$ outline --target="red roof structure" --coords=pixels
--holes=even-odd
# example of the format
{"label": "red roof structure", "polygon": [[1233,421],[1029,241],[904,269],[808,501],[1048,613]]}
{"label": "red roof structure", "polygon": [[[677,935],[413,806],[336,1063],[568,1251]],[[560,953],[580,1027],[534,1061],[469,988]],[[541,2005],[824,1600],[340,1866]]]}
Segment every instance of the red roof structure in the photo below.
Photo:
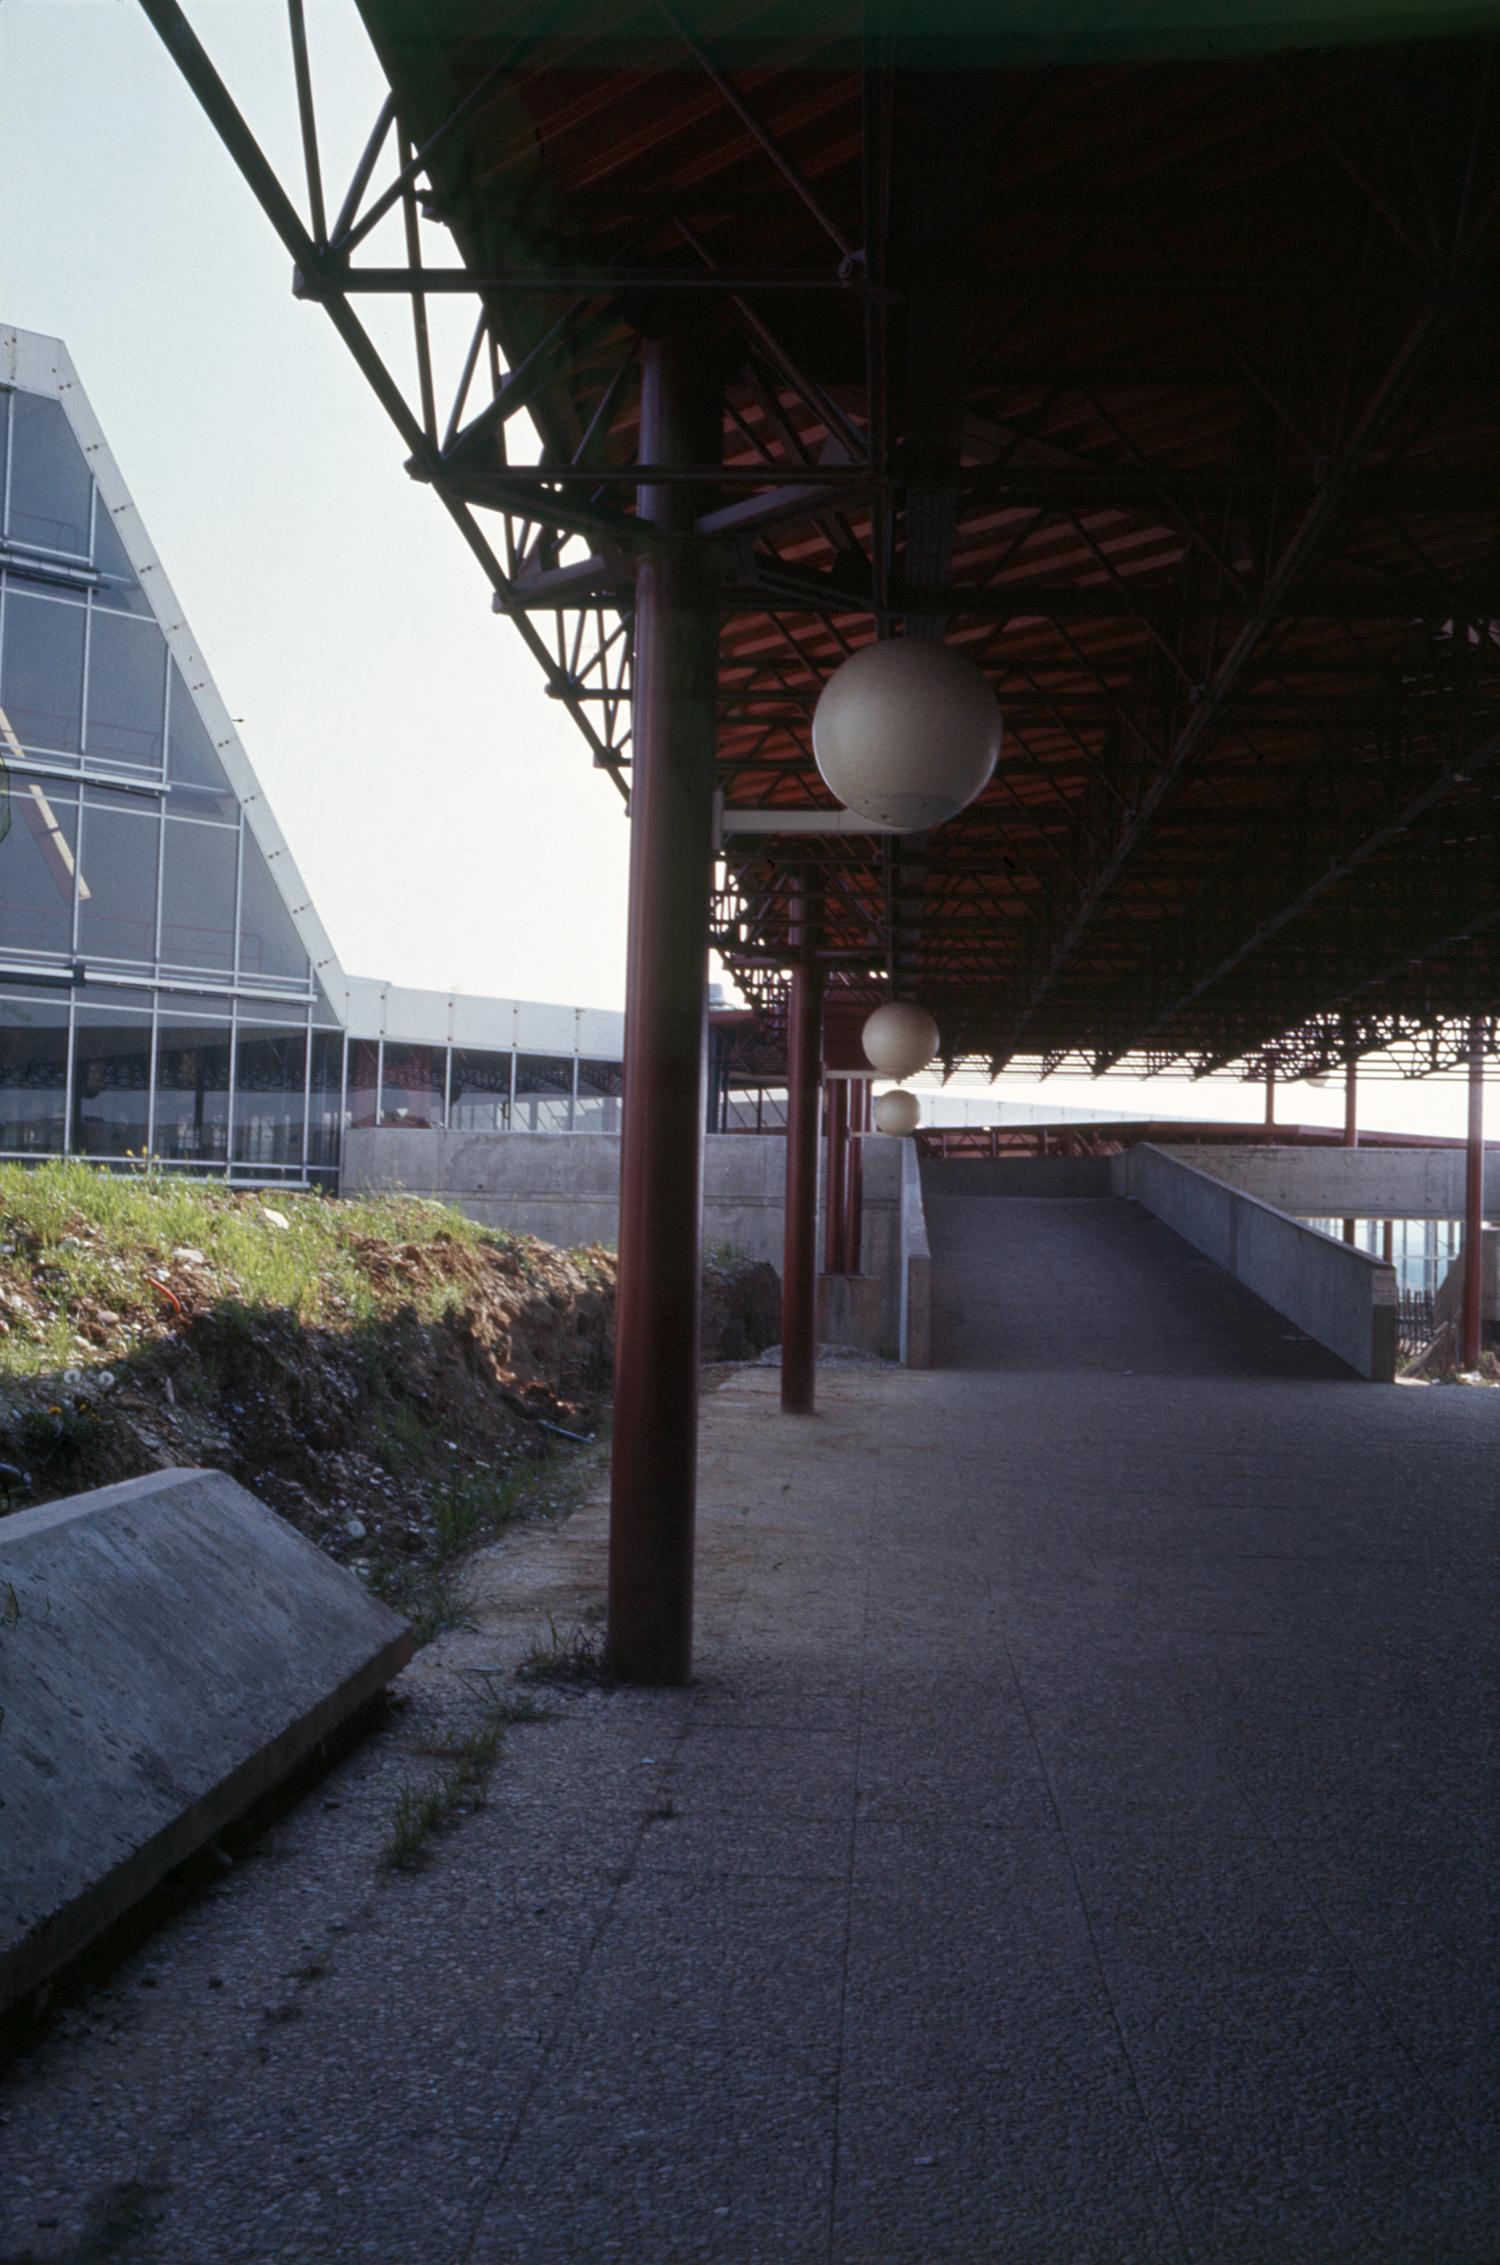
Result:
{"label": "red roof structure", "polygon": [[[1289,1077],[1493,1008],[1500,994],[1500,612],[1495,583],[1500,414],[1494,383],[1500,160],[1493,34],[1275,49],[1247,9],[1241,36],[1082,32],[1065,5],[1003,47],[934,15],[913,31],[891,12],[617,0],[545,10],[511,0],[361,0],[393,93],[346,195],[322,186],[299,6],[290,11],[310,164],[303,218],[269,171],[174,5],[145,0],[298,261],[300,290],[328,306],[479,560],[601,765],[629,790],[633,572],[655,535],[636,510],[641,343],[687,324],[724,389],[718,446],[672,469],[720,594],[717,778],[730,809],[807,814],[830,804],[811,758],[810,714],[832,668],[875,636],[944,637],[991,677],[1006,719],[1002,764],[976,805],[927,837],[726,833],[713,939],[754,1001],[776,1018],[797,876],[816,882],[825,965],[854,996],[916,995],[938,1016],[947,1057],[988,1065],[1199,1066],[1270,1056]],[[364,294],[411,300],[417,373],[404,395],[358,322]],[[465,366],[439,369],[427,310],[457,292],[476,317]],[[1296,37],[1348,37],[1350,23],[1325,8]],[[1433,33],[1485,17],[1462,7],[1420,18]],[[401,223],[396,265],[374,244]]]}

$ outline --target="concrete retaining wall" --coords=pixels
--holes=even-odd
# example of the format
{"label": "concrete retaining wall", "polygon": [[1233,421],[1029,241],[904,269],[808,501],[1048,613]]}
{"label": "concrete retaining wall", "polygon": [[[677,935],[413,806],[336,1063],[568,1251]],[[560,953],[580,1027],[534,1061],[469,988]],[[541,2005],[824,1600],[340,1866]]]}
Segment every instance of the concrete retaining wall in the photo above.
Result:
{"label": "concrete retaining wall", "polygon": [[1296,1220],[1173,1153],[1144,1143],[1111,1160],[1115,1192],[1132,1197],[1269,1305],[1346,1362],[1357,1373],[1375,1381],[1392,1382],[1396,1363],[1396,1293],[1394,1268]]}
{"label": "concrete retaining wall", "polygon": [[[1163,1150],[1214,1178],[1224,1180],[1280,1210],[1300,1217],[1409,1218],[1461,1218],[1464,1210],[1465,1155],[1461,1146],[1442,1149],[1173,1145]],[[1487,1153],[1486,1216],[1500,1218],[1500,1150]]]}
{"label": "concrete retaining wall", "polygon": [[257,1798],[280,1782],[402,1666],[412,1651],[411,1630],[354,1578],[222,1472],[178,1468],[0,1518],[0,1846],[0,2007],[29,1994]]}
{"label": "concrete retaining wall", "polygon": [[922,1194],[922,1170],[915,1141],[905,1138],[899,1142],[901,1171],[899,1297],[899,1358],[908,1367],[924,1369],[931,1365],[931,1257]]}
{"label": "concrete retaining wall", "polygon": [[[382,1127],[355,1129],[345,1134],[342,1190],[397,1189],[447,1200],[481,1224],[507,1227],[568,1248],[594,1241],[614,1246],[618,1239],[619,1136],[610,1134],[480,1133]],[[727,1243],[780,1269],[783,1261],[785,1136],[709,1134],[705,1142],[703,1231],[706,1244]],[[904,1142],[873,1135],[864,1141],[864,1220],[860,1272],[881,1279],[881,1349],[894,1353],[899,1339],[901,1154]]]}

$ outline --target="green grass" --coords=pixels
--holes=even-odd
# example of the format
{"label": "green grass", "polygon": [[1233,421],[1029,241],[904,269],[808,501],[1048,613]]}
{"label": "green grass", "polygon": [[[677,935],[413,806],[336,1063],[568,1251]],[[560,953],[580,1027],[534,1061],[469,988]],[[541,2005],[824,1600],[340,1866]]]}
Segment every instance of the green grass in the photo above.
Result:
{"label": "green grass", "polygon": [[604,1656],[603,1639],[599,1627],[583,1620],[564,1628],[549,1614],[545,1629],[539,1630],[517,1671],[518,1678],[531,1682],[564,1684],[584,1682],[609,1682],[611,1678]]}
{"label": "green grass", "polygon": [[599,1451],[563,1450],[551,1445],[505,1474],[470,1469],[438,1481],[428,1494],[435,1511],[435,1542],[432,1554],[424,1560],[394,1559],[376,1564],[369,1575],[371,1587],[410,1622],[419,1646],[468,1621],[472,1606],[463,1560],[472,1551],[503,1533],[516,1519],[542,1509],[555,1516],[575,1507],[597,1463]]}
{"label": "green grass", "polygon": [[490,1708],[482,1724],[470,1733],[445,1739],[425,1751],[452,1765],[424,1785],[405,1781],[398,1791],[384,1854],[387,1865],[396,1869],[411,1869],[426,1859],[430,1838],[462,1813],[484,1805],[490,1778],[498,1761],[507,1727],[551,1719],[551,1711],[537,1702],[519,1698]]}
{"label": "green grass", "polygon": [[[351,1326],[410,1302],[423,1320],[436,1319],[463,1301],[464,1284],[372,1268],[370,1244],[423,1246],[438,1239],[507,1253],[524,1272],[530,1239],[478,1226],[447,1205],[399,1194],[331,1200],[318,1195],[235,1190],[155,1169],[116,1174],[79,1160],[52,1160],[35,1167],[0,1163],[0,1281],[10,1274],[19,1289],[40,1293],[47,1312],[40,1330],[14,1322],[0,1342],[0,1374],[31,1376],[88,1358],[74,1342],[74,1313],[80,1305],[101,1306],[119,1316],[123,1327],[171,1318],[172,1306],[148,1278],[157,1272],[171,1285],[174,1251],[185,1246],[203,1254],[216,1296],[226,1305],[291,1312],[303,1325]],[[288,1225],[278,1226],[267,1212],[277,1211]]]}

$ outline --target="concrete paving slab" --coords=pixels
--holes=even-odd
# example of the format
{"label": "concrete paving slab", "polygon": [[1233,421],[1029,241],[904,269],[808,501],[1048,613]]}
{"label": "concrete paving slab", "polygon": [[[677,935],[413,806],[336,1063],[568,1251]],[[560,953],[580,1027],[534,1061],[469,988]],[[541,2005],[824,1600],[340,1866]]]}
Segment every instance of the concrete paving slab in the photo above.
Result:
{"label": "concrete paving slab", "polygon": [[840,2176],[831,2257],[840,2265],[889,2265],[892,2260],[954,2265],[1004,2258],[1066,2259],[1069,2265],[1123,2265],[1136,2259],[1178,2265],[1187,2253],[1143,2115],[1132,2095],[1123,2058],[1104,2055],[1087,2083],[1073,2074],[1027,2086],[968,2080],[917,2088],[897,2077],[848,2088],[841,2099]]}
{"label": "concrete paving slab", "polygon": [[475,1615],[405,1671],[403,1712],[217,1888],[38,2042],[4,2091],[0,2145],[34,2183],[0,2189],[0,2251],[63,2265],[104,2225],[120,2265],[288,2265],[369,2257],[409,2265],[676,2265],[1493,2265],[1500,2252],[1500,2016],[1488,1732],[1497,1685],[1494,1526],[1500,1395],[1388,1392],[1333,1380],[1148,1235],[1115,1270],[1107,1208],[1018,1199],[934,1222],[936,1276],[989,1268],[990,1338],[969,1310],[962,1369],[829,1371],[813,1423],[782,1423],[774,1372],[743,1370],[707,1402],[700,1485],[700,1683],[688,1692],[563,1691],[555,1721],[510,1731],[488,1797],[410,1877],[381,1868],[394,1792],[438,1734],[474,1721],[473,1666],[513,1666],[534,1633],[540,1597],[581,1618],[599,1588],[601,1503],[556,1530],[515,1533],[477,1565]]}

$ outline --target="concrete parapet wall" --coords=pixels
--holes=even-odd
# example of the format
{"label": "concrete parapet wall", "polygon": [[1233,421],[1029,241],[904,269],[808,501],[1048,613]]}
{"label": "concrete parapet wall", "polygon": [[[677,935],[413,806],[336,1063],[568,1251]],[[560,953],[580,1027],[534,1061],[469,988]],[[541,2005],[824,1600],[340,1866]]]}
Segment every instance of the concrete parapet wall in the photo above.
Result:
{"label": "concrete parapet wall", "polygon": [[922,1170],[915,1141],[906,1139],[899,1143],[901,1168],[899,1224],[900,1244],[899,1284],[900,1304],[899,1357],[906,1367],[926,1369],[931,1363],[931,1254],[923,1201]]}
{"label": "concrete parapet wall", "polygon": [[[343,1192],[397,1189],[450,1202],[480,1224],[528,1233],[565,1248],[591,1242],[617,1244],[620,1136],[600,1133],[482,1133],[384,1127],[354,1129],[344,1135]],[[705,1139],[703,1231],[706,1244],[729,1244],[780,1269],[783,1263],[785,1136],[710,1134]],[[864,1142],[862,1270],[882,1283],[881,1348],[894,1352],[899,1336],[899,1208],[902,1141],[872,1136]]]}
{"label": "concrete parapet wall", "polygon": [[[1280,1210],[1300,1217],[1409,1218],[1460,1218],[1464,1209],[1465,1154],[1461,1145],[1448,1148],[1329,1147],[1173,1145],[1162,1150],[1216,1179],[1224,1180]],[[1500,1217],[1500,1152],[1489,1151],[1486,1162],[1486,1216]]]}
{"label": "concrete parapet wall", "polygon": [[1297,1220],[1176,1154],[1144,1143],[1111,1160],[1115,1192],[1132,1197],[1229,1274],[1367,1379],[1392,1382],[1396,1363],[1396,1292],[1394,1268]]}
{"label": "concrete parapet wall", "polygon": [[175,1468],[0,1518],[0,1707],[4,1707],[0,1746],[0,2007],[29,1994],[257,1798],[275,1786],[398,1671],[412,1652],[411,1630],[354,1578],[222,1472]]}

